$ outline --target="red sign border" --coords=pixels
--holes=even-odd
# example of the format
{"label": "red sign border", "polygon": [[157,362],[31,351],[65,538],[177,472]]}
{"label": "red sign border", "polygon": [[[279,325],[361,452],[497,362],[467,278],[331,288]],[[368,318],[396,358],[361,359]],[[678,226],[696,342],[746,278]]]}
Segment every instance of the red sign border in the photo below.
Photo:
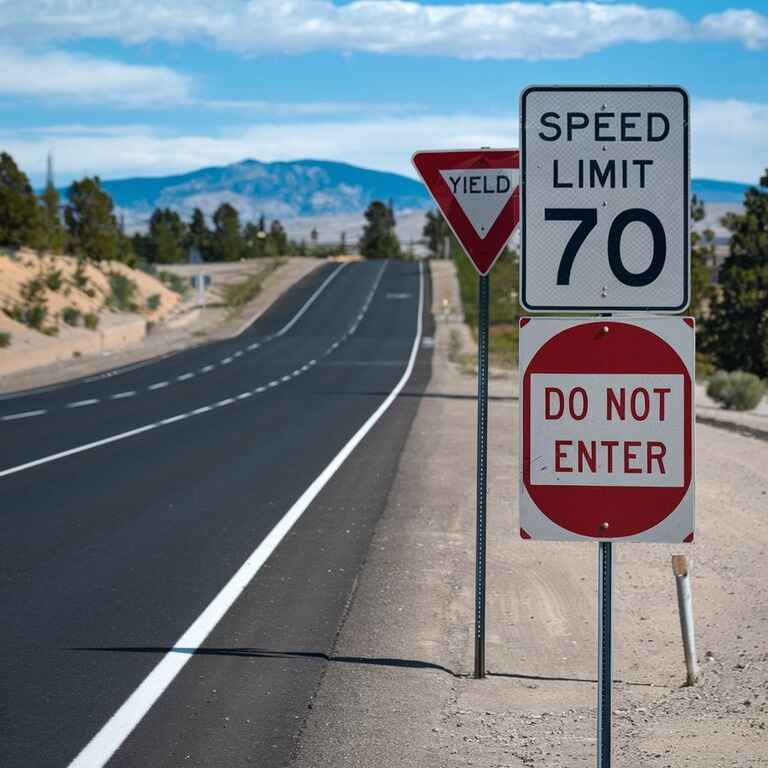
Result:
{"label": "red sign border", "polygon": [[520,152],[516,149],[475,149],[471,150],[418,151],[412,157],[412,163],[427,187],[435,203],[442,213],[451,230],[480,275],[488,274],[520,221],[520,183],[515,189],[510,199],[505,205],[485,238],[480,238],[456,198],[451,192],[440,171],[463,169],[489,169],[520,168]]}

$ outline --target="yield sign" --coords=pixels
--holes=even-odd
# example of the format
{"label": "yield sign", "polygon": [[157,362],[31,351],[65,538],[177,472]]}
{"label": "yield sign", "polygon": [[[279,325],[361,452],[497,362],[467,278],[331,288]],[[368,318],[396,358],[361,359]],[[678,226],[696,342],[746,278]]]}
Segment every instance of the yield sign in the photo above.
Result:
{"label": "yield sign", "polygon": [[519,151],[510,149],[500,150],[477,149],[456,151],[426,151],[414,153],[412,161],[454,234],[480,274],[487,275],[519,221]]}

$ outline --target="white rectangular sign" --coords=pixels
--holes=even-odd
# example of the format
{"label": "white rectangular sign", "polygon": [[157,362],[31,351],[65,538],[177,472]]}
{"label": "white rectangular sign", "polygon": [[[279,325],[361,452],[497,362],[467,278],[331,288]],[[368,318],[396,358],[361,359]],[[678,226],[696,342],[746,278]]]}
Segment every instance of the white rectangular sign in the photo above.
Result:
{"label": "white rectangular sign", "polygon": [[676,542],[691,541],[693,533],[694,401],[694,331],[692,318],[574,318],[522,318],[520,332],[520,454],[521,458],[520,527],[524,538],[564,540],[635,540]]}
{"label": "white rectangular sign", "polygon": [[538,427],[531,435],[531,451],[536,458],[531,468],[531,484],[642,486],[650,482],[657,486],[683,486],[683,377],[679,375],[645,376],[618,374],[608,377],[597,374],[536,374],[531,377],[531,412],[540,416]]}
{"label": "white rectangular sign", "polygon": [[526,88],[520,99],[522,172],[521,195],[521,303],[530,312],[560,310],[680,312],[689,304],[689,103],[687,93],[679,87],[542,86]]}

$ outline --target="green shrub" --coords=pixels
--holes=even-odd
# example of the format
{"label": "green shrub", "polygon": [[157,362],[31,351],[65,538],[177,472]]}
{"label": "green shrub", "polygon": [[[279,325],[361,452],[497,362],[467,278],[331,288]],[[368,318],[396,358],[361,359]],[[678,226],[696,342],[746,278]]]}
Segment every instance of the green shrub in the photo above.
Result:
{"label": "green shrub", "polygon": [[157,267],[153,263],[148,261],[145,259],[137,259],[134,265],[134,268],[142,271],[150,275],[155,276],[157,273]]}
{"label": "green shrub", "polygon": [[58,291],[62,286],[62,271],[53,269],[45,273],[43,277],[45,285],[52,291]]}
{"label": "green shrub", "polygon": [[724,371],[718,371],[711,376],[708,383],[706,391],[708,396],[717,401],[722,402],[725,391],[729,388],[730,382],[730,374]]}
{"label": "green shrub", "polygon": [[726,408],[741,411],[753,410],[759,404],[765,393],[765,383],[756,375],[748,372],[736,371],[728,373],[722,371],[715,374],[710,381],[707,390],[708,395],[719,402]]}
{"label": "green shrub", "polygon": [[38,330],[42,330],[44,322],[47,316],[47,307],[43,304],[37,303],[39,304],[32,304],[22,308],[22,322],[28,326]]}
{"label": "green shrub", "polygon": [[703,352],[697,351],[695,360],[696,368],[696,375],[697,379],[709,379],[715,372],[715,367],[710,357]]}
{"label": "green shrub", "polygon": [[67,307],[61,312],[62,320],[67,324],[74,327],[79,325],[82,315],[79,309],[72,307]]}
{"label": "green shrub", "polygon": [[98,327],[99,321],[98,316],[94,313],[86,313],[83,317],[84,326],[90,330],[94,330]]}
{"label": "green shrub", "polygon": [[85,272],[85,259],[78,259],[76,268],[73,274],[73,279],[76,286],[80,289],[85,289],[88,284],[88,278]]}
{"label": "green shrub", "polygon": [[0,332],[0,348],[8,348],[11,344],[11,334],[7,332]]}
{"label": "green shrub", "polygon": [[11,307],[4,307],[3,312],[10,318],[18,322],[23,322],[22,313],[22,308],[20,304],[16,304]]}
{"label": "green shrub", "polygon": [[36,303],[34,304],[27,303],[23,304],[16,304],[12,307],[3,310],[7,316],[14,320],[37,330],[42,330],[43,324],[47,316],[47,308],[44,303]]}
{"label": "green shrub", "polygon": [[167,271],[160,271],[156,275],[165,285],[178,294],[183,295],[187,293],[187,282],[180,276]]}
{"label": "green shrub", "polygon": [[155,311],[160,307],[161,303],[161,298],[160,294],[153,294],[148,297],[146,302],[147,308],[151,311]]}
{"label": "green shrub", "polygon": [[59,328],[55,325],[51,325],[49,326],[43,327],[40,329],[42,333],[48,336],[57,336],[59,332]]}
{"label": "green shrub", "polygon": [[124,275],[117,273],[111,273],[109,277],[111,293],[107,301],[108,306],[119,311],[128,311],[135,312],[138,308],[134,298],[138,290],[136,283]]}
{"label": "green shrub", "polygon": [[28,303],[41,303],[43,299],[45,290],[45,281],[39,276],[29,280],[22,285],[20,291],[23,300]]}

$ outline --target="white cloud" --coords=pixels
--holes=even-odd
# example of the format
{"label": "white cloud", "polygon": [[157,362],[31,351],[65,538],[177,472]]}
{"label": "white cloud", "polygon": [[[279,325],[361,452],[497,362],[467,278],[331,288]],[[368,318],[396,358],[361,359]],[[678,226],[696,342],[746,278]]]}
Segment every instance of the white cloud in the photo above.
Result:
{"label": "white cloud", "polygon": [[230,163],[249,157],[264,160],[285,160],[306,157],[337,160],[365,166],[411,174],[410,156],[415,149],[433,146],[456,147],[485,145],[516,146],[517,120],[513,115],[480,117],[459,114],[432,116],[377,116],[370,119],[329,120],[310,123],[272,122],[237,129],[231,127],[226,134],[216,136],[204,135],[165,136],[154,133],[145,126],[139,126],[132,132],[125,126],[81,130],[79,126],[56,126],[26,131],[22,138],[17,132],[0,135],[0,145],[14,156],[25,171],[37,179],[44,173],[46,152],[50,148],[55,154],[57,175],[69,179],[87,170],[106,178],[134,175],[160,175],[191,170],[204,166]]}
{"label": "white cloud", "polygon": [[467,59],[571,59],[621,43],[698,39],[734,39],[752,48],[765,46],[768,17],[754,11],[727,11],[705,17],[700,23],[691,22],[674,10],[623,3],[607,5],[595,2],[511,3],[497,4],[470,2],[460,5],[433,5],[405,0],[358,0],[338,6],[327,0],[155,0],[41,0],[25,3],[14,0],[0,0],[0,37],[21,43],[86,38],[109,38],[132,44],[154,40],[177,41],[207,41],[225,49],[246,54],[332,50],[446,56]]}
{"label": "white cloud", "polygon": [[361,113],[392,114],[422,112],[426,109],[422,105],[391,102],[376,103],[352,101],[312,101],[280,102],[261,100],[210,100],[200,99],[193,102],[195,106],[216,110],[235,110],[274,117],[324,117],[346,115],[357,115]]}
{"label": "white cloud", "polygon": [[97,102],[123,106],[179,104],[189,99],[190,84],[187,78],[165,67],[127,65],[118,61],[62,52],[46,52],[34,54],[3,46],[0,50],[0,94],[14,96],[33,97],[81,102]]}
{"label": "white cloud", "polygon": [[768,47],[768,17],[751,10],[744,9],[740,10],[728,10],[722,13],[706,15],[701,21],[700,25],[703,35],[708,38],[720,40],[731,40],[740,42],[749,49],[758,50]]}
{"label": "white cloud", "polygon": [[735,180],[756,183],[768,165],[768,103],[758,103],[733,100],[722,101],[708,100],[693,101],[692,113],[692,164],[695,175],[711,178]]}
{"label": "white cloud", "polygon": [[[88,172],[111,178],[138,175],[159,175],[189,171],[203,166],[228,164],[248,157],[263,160],[287,160],[307,157],[340,161],[414,176],[410,163],[411,154],[417,149],[489,146],[501,148],[518,146],[518,120],[515,114],[490,114],[482,116],[459,113],[438,115],[376,116],[369,119],[324,120],[307,124],[279,121],[231,130],[225,135],[160,135],[148,127],[112,126],[95,131],[74,126],[56,126],[34,132],[0,134],[0,143],[38,183],[44,177],[46,152],[52,148],[61,182]],[[693,101],[692,125],[692,167],[695,176],[755,182],[768,164],[768,104],[733,101]]]}

